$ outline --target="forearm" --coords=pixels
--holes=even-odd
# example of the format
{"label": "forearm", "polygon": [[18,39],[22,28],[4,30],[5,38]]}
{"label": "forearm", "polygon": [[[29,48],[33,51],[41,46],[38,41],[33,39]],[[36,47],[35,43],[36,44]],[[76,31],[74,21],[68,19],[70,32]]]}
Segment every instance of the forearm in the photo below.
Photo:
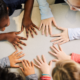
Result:
{"label": "forearm", "polygon": [[6,57],[1,59],[0,60],[0,66],[1,68],[10,67],[10,62],[8,57]]}
{"label": "forearm", "polygon": [[27,0],[26,4],[25,2],[24,13],[24,18],[30,18],[33,6],[34,2],[34,0]]}
{"label": "forearm", "polygon": [[75,40],[80,39],[80,28],[73,28],[75,29],[71,28],[68,28],[68,33],[70,41],[71,40]]}
{"label": "forearm", "polygon": [[31,74],[33,75],[26,76],[26,80],[38,80],[38,78],[36,74]]}
{"label": "forearm", "polygon": [[4,34],[0,34],[0,42],[2,40],[6,40],[6,33],[2,33]]}

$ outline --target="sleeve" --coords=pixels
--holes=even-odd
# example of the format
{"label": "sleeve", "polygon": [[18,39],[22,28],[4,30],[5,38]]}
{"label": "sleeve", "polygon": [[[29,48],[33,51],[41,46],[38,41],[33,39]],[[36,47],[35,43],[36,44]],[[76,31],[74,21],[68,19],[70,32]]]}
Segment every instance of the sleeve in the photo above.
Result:
{"label": "sleeve", "polygon": [[41,15],[41,20],[53,17],[53,15],[50,8],[49,9],[49,5],[47,1],[45,0],[38,0],[39,7]]}
{"label": "sleeve", "polygon": [[45,77],[43,76],[39,79],[42,80],[51,80],[51,77]]}
{"label": "sleeve", "polygon": [[26,80],[38,80],[38,76],[35,74],[31,74],[33,75],[26,76]]}
{"label": "sleeve", "polygon": [[73,28],[68,28],[68,33],[70,41],[73,40],[75,40],[80,39],[80,28],[76,28],[72,29]]}
{"label": "sleeve", "polygon": [[8,57],[6,57],[1,59],[0,60],[0,66],[1,68],[10,67],[10,62]]}
{"label": "sleeve", "polygon": [[73,60],[78,63],[80,63],[80,54],[78,54],[72,53],[71,58]]}

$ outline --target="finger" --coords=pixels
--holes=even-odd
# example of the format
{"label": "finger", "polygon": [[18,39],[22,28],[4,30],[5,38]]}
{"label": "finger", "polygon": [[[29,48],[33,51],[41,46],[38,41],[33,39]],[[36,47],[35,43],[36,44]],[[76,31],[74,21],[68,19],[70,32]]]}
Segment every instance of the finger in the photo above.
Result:
{"label": "finger", "polygon": [[25,30],[24,29],[23,25],[22,24],[21,31]]}
{"label": "finger", "polygon": [[29,30],[32,37],[33,38],[34,37],[32,31],[30,27]]}
{"label": "finger", "polygon": [[19,32],[15,32],[16,35],[21,33],[21,31],[17,31]]}
{"label": "finger", "polygon": [[26,35],[28,39],[28,33],[29,35],[28,30],[28,29],[26,29]]}
{"label": "finger", "polygon": [[50,54],[56,57],[57,57],[57,54],[53,53],[54,52],[49,51]]}
{"label": "finger", "polygon": [[39,30],[39,29],[36,25],[32,23],[35,28]]}
{"label": "finger", "polygon": [[48,25],[46,25],[46,36],[48,36]]}
{"label": "finger", "polygon": [[31,66],[34,67],[34,64],[31,60]]}
{"label": "finger", "polygon": [[51,62],[50,60],[49,65],[52,66],[52,61]]}
{"label": "finger", "polygon": [[40,63],[44,63],[43,62],[39,56],[37,56],[38,59]]}
{"label": "finger", "polygon": [[16,45],[21,49],[23,49],[16,41],[15,44]]}
{"label": "finger", "polygon": [[58,46],[60,50],[61,52],[62,50],[62,49],[60,45],[58,45]]}
{"label": "finger", "polygon": [[15,56],[17,57],[24,52],[21,52],[23,51],[16,53]]}
{"label": "finger", "polygon": [[57,27],[58,29],[64,31],[66,29],[62,27]]}
{"label": "finger", "polygon": [[58,62],[59,60],[58,59],[54,59],[54,60],[51,61],[53,62]]}
{"label": "finger", "polygon": [[25,54],[22,54],[17,57],[19,59],[25,56]]}
{"label": "finger", "polygon": [[31,28],[36,35],[37,35],[37,33],[33,27],[31,27]]}
{"label": "finger", "polygon": [[17,50],[13,53],[11,54],[14,55],[19,51]]}
{"label": "finger", "polygon": [[18,39],[22,40],[26,40],[28,39],[23,37],[17,36]]}
{"label": "finger", "polygon": [[37,64],[40,65],[42,64],[36,59],[34,59]]}
{"label": "finger", "polygon": [[15,68],[19,68],[21,66],[17,65],[14,65]]}
{"label": "finger", "polygon": [[39,28],[40,31],[42,27],[42,21]]}
{"label": "finger", "polygon": [[34,65],[34,66],[40,69],[40,66],[39,66],[35,64]]}
{"label": "finger", "polygon": [[31,63],[27,60],[26,60],[29,67],[31,66]]}
{"label": "finger", "polygon": [[58,44],[61,45],[67,42],[65,41],[62,42]]}
{"label": "finger", "polygon": [[27,60],[23,60],[27,68],[29,66]]}
{"label": "finger", "polygon": [[58,49],[57,51],[54,47],[50,47],[54,52],[58,53]]}
{"label": "finger", "polygon": [[45,29],[45,25],[44,23],[42,30],[42,35],[44,35]]}
{"label": "finger", "polygon": [[43,54],[42,56],[43,62],[47,63],[46,62],[46,60]]}
{"label": "finger", "polygon": [[23,42],[19,40],[19,41],[17,42],[21,44],[25,46],[27,45]]}
{"label": "finger", "polygon": [[57,38],[56,38],[50,41],[53,42],[61,39],[63,38],[59,37]]}
{"label": "finger", "polygon": [[60,40],[53,43],[54,45],[57,44],[61,43],[63,40],[63,39]]}
{"label": "finger", "polygon": [[49,25],[49,30],[51,36],[52,34],[52,28],[50,23]]}
{"label": "finger", "polygon": [[53,46],[58,52],[59,50],[54,44]]}
{"label": "finger", "polygon": [[23,61],[21,60],[16,60],[17,63],[21,63]]}
{"label": "finger", "polygon": [[58,34],[51,35],[51,37],[58,37],[62,35],[60,33]]}
{"label": "finger", "polygon": [[27,68],[26,67],[24,60],[22,62],[23,68]]}
{"label": "finger", "polygon": [[12,44],[16,50],[18,50],[15,44],[13,42]]}
{"label": "finger", "polygon": [[52,23],[53,21],[54,26],[57,26],[55,19],[53,17]]}

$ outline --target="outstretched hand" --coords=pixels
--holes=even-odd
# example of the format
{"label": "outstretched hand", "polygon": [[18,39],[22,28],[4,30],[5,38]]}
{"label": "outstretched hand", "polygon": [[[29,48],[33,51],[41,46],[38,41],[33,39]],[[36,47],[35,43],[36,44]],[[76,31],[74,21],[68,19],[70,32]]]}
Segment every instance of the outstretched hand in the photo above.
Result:
{"label": "outstretched hand", "polygon": [[67,28],[57,27],[55,28],[59,28],[57,29],[64,31],[62,33],[56,34],[51,35],[51,37],[58,37],[56,38],[51,40],[52,43],[53,41],[55,46],[55,44],[59,44],[60,45],[69,41],[68,30]]}
{"label": "outstretched hand", "polygon": [[28,19],[23,19],[22,27],[21,31],[22,29],[22,32],[25,27],[27,39],[29,35],[29,31],[32,37],[33,38],[34,38],[33,33],[34,32],[37,36],[37,33],[35,29],[34,28],[38,29],[39,31],[39,28],[32,22],[30,18]]}
{"label": "outstretched hand", "polygon": [[26,46],[27,45],[23,42],[19,40],[27,40],[27,39],[23,37],[18,36],[16,35],[21,33],[21,31],[18,32],[12,32],[6,33],[6,40],[8,40],[11,44],[12,42],[12,44],[15,48],[17,51],[17,45],[20,49],[24,49],[19,45],[19,43]]}

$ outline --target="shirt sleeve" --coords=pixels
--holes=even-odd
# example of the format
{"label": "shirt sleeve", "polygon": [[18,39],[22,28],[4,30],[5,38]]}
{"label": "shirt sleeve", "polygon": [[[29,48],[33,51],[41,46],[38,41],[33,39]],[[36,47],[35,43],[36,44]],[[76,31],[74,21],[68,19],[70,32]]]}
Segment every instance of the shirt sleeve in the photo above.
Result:
{"label": "shirt sleeve", "polygon": [[35,74],[31,74],[33,75],[26,76],[26,80],[38,80],[38,76]]}
{"label": "shirt sleeve", "polygon": [[10,67],[10,62],[8,57],[6,57],[1,59],[0,60],[0,66],[1,68]]}
{"label": "shirt sleeve", "polygon": [[68,33],[70,41],[71,40],[75,40],[80,39],[80,28],[76,28],[72,29],[73,28],[68,28]]}
{"label": "shirt sleeve", "polygon": [[47,1],[45,0],[38,0],[40,12],[41,14],[41,20],[53,17],[53,15],[50,8],[49,9],[49,5]]}
{"label": "shirt sleeve", "polygon": [[51,80],[51,77],[45,77],[43,76],[39,79],[42,80]]}
{"label": "shirt sleeve", "polygon": [[71,58],[73,60],[78,63],[80,63],[80,54],[78,54],[72,53]]}

